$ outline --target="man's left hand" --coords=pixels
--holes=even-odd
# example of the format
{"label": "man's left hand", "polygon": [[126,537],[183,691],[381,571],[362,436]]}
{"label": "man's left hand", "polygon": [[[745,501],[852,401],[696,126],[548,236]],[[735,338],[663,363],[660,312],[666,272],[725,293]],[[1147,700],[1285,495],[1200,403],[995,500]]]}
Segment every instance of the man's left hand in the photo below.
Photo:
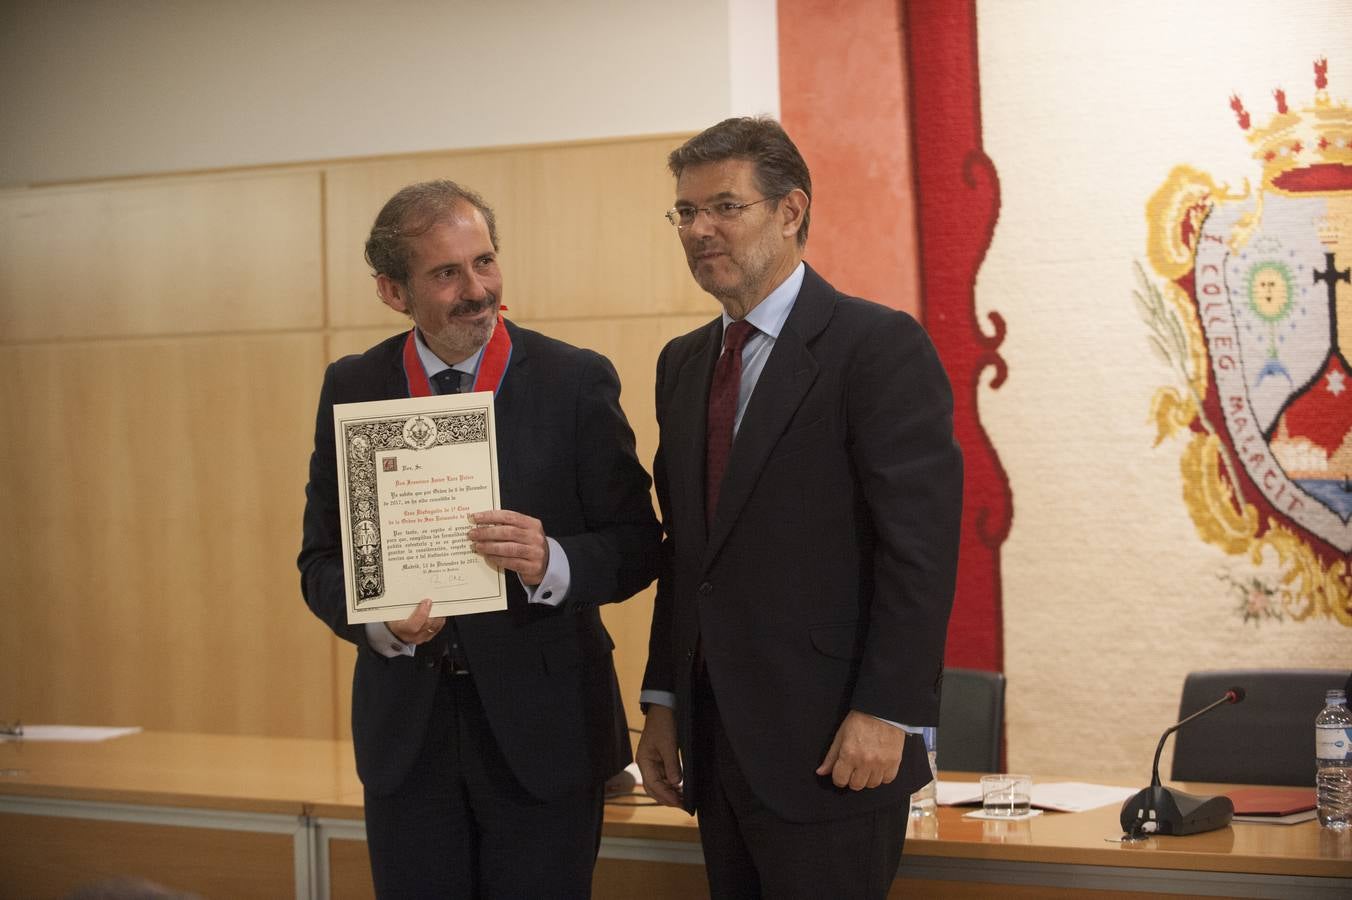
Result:
{"label": "man's left hand", "polygon": [[856,791],[892,782],[898,773],[906,736],[904,731],[871,715],[851,710],[839,727],[823,762],[816,770],[817,775],[824,776],[829,774],[837,787],[847,787]]}
{"label": "man's left hand", "polygon": [[467,532],[472,550],[493,565],[514,571],[519,575],[523,584],[532,587],[539,584],[547,571],[549,560],[549,546],[540,520],[509,510],[490,510],[471,514],[468,518],[473,527]]}

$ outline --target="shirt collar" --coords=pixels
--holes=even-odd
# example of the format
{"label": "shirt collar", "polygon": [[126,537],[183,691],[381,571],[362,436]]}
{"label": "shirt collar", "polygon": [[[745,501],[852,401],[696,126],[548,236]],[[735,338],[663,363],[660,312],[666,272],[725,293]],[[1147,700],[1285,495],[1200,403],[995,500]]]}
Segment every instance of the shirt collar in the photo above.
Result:
{"label": "shirt collar", "polygon": [[484,349],[483,345],[470,357],[452,366],[448,365],[428,348],[419,329],[414,328],[416,348],[425,373],[429,379],[437,373],[450,368],[472,375],[476,374]]}
{"label": "shirt collar", "polygon": [[[745,319],[759,331],[767,335],[776,340],[786,320],[793,308],[805,276],[805,265],[801,260],[790,275],[748,313]],[[722,318],[724,329],[734,320],[724,311]]]}

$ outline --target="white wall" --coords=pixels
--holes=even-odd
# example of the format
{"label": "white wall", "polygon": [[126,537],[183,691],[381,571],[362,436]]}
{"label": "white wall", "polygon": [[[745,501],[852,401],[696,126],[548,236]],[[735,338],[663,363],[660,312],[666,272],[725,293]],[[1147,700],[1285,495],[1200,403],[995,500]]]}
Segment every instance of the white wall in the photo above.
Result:
{"label": "white wall", "polygon": [[0,185],[379,154],[696,130],[730,114],[779,111],[774,0],[569,0],[393,0],[377,3],[354,0],[178,0],[20,0],[0,5]]}

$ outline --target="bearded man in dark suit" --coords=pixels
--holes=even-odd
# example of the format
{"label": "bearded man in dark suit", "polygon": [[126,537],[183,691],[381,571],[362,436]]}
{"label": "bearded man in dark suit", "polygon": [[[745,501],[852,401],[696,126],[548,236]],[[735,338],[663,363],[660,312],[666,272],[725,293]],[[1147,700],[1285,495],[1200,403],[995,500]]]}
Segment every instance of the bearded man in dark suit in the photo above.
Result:
{"label": "bearded man in dark suit", "polygon": [[693,138],[669,156],[678,199],[670,213],[696,281],[724,307],[722,317],[667,344],[658,361],[655,398],[661,437],[654,472],[666,535],[642,698],[647,716],[637,755],[647,791],[660,802],[697,812],[711,890],[715,897],[884,897],[895,874],[905,836],[909,795],[932,777],[918,727],[937,723],[945,637],[955,584],[962,486],[961,455],[953,439],[951,389],[932,344],[910,315],[840,293],[802,262],[812,191],[807,165],[781,126],[768,119],[728,119]]}
{"label": "bearded man in dark suit", "polygon": [[[609,360],[504,321],[495,214],[477,194],[447,180],[413,185],[398,192],[378,214],[365,249],[382,302],[412,318],[413,329],[329,366],[321,389],[299,561],[305,601],[336,635],[356,645],[352,719],[357,768],[364,786],[367,835],[376,890],[381,897],[588,897],[602,821],[602,784],[632,759],[607,635],[598,605],[622,601],[647,586],[656,574],[659,533],[649,494],[650,480],[635,457],[634,436],[619,405],[620,382]],[[509,573],[507,610],[451,617],[430,617],[430,601],[411,596],[404,620],[364,625],[347,624],[333,421],[333,404],[472,390],[494,391],[501,506],[471,515],[472,550]]]}

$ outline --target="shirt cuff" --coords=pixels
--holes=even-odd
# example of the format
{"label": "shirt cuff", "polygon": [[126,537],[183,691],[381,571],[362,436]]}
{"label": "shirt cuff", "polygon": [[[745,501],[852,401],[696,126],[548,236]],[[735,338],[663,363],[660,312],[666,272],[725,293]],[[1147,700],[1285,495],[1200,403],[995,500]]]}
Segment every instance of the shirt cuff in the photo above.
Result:
{"label": "shirt cuff", "polygon": [[912,726],[895,722],[880,717],[874,716],[878,720],[901,730],[909,734],[914,734],[918,735],[922,734],[922,727]]}
{"label": "shirt cuff", "polygon": [[528,602],[555,607],[563,602],[570,587],[571,571],[567,556],[560,544],[554,538],[546,537],[549,548],[549,562],[544,576],[539,584],[533,587],[522,583]]}
{"label": "shirt cuff", "polygon": [[655,690],[643,690],[640,694],[640,703],[646,713],[646,706],[654,704],[674,709],[676,700],[674,692]]}
{"label": "shirt cuff", "polygon": [[399,640],[384,622],[367,622],[365,627],[368,644],[374,651],[385,657],[390,658],[415,655],[415,647]]}

